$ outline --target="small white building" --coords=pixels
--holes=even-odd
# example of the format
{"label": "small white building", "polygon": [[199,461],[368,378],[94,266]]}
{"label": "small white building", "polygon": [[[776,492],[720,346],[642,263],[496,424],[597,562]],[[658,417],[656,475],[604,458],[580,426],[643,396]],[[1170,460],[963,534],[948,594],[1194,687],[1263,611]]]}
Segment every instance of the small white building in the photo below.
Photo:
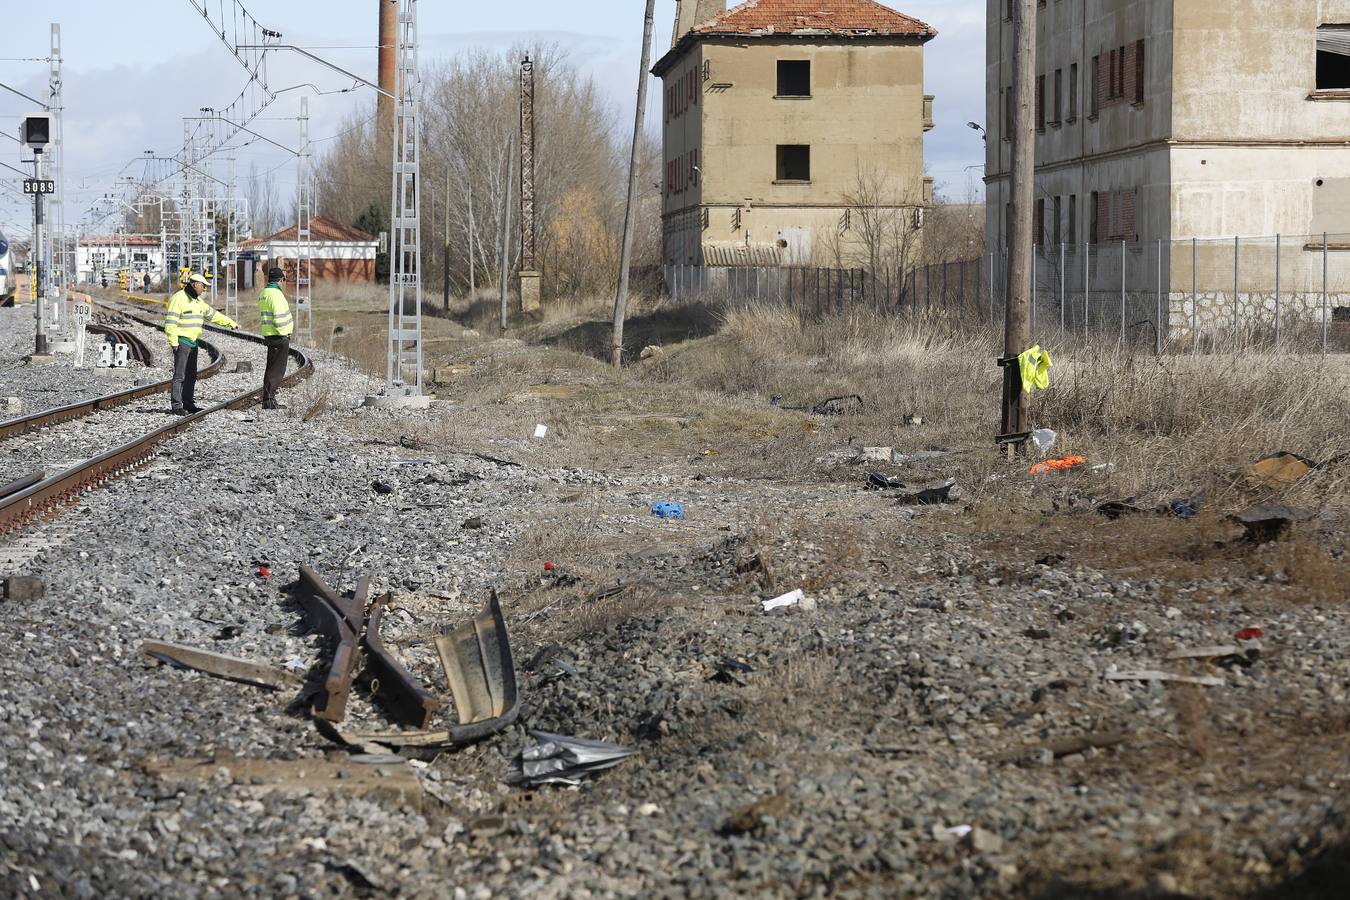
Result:
{"label": "small white building", "polygon": [[158,238],[135,235],[97,235],[79,239],[76,250],[76,275],[78,282],[99,283],[106,277],[109,285],[116,285],[118,272],[127,271],[135,286],[140,286],[148,273],[153,283],[164,278],[165,266],[164,248]]}

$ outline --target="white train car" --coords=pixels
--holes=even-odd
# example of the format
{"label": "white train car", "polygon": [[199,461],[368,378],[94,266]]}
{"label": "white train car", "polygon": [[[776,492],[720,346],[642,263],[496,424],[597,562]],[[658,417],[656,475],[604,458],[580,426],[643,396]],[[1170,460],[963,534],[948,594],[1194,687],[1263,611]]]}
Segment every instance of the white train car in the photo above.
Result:
{"label": "white train car", "polygon": [[0,302],[10,302],[15,292],[14,257],[4,233],[0,231]]}

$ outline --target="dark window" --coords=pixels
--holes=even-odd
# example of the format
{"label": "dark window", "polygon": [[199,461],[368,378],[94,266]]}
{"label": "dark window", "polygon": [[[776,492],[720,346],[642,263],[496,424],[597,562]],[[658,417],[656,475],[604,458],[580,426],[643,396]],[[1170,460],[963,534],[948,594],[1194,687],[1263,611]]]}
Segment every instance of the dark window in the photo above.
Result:
{"label": "dark window", "polygon": [[777,180],[781,182],[807,182],[811,181],[810,150],[810,145],[777,145]]}
{"label": "dark window", "polygon": [[809,97],[811,93],[811,62],[804,60],[779,60],[777,64],[777,95],[781,97]]}
{"label": "dark window", "polygon": [[1053,205],[1053,222],[1052,226],[1053,240],[1054,244],[1059,244],[1063,241],[1062,222],[1062,202],[1063,198],[1055,195]]}
{"label": "dark window", "polygon": [[1089,243],[1098,243],[1100,226],[1099,217],[1100,198],[1099,193],[1094,191],[1090,196],[1090,210]]}
{"label": "dark window", "polygon": [[1137,103],[1144,103],[1145,61],[1145,54],[1144,39],[1139,39],[1135,46],[1135,70],[1134,93],[1133,101]]}
{"label": "dark window", "polygon": [[1005,126],[1003,132],[1003,139],[1007,141],[1012,141],[1012,134],[1013,124],[1015,120],[1013,109],[1014,98],[1012,89],[1010,86],[1005,93],[1004,116],[1005,114]]}
{"label": "dark window", "polygon": [[1125,97],[1125,54],[1126,48],[1123,46],[1118,49],[1117,56],[1117,71],[1116,69],[1117,81],[1115,95],[1116,99]]}
{"label": "dark window", "polygon": [[1036,81],[1035,113],[1036,123],[1036,127],[1038,131],[1044,131],[1046,123],[1045,114],[1045,76],[1037,76]]}
{"label": "dark window", "polygon": [[1072,245],[1076,243],[1076,195],[1068,195],[1068,211],[1067,242]]}
{"label": "dark window", "polygon": [[1350,25],[1322,25],[1317,30],[1316,86],[1318,90],[1341,90],[1350,89]]}
{"label": "dark window", "polygon": [[1035,200],[1034,210],[1035,220],[1033,230],[1034,239],[1033,237],[1034,244],[1038,246],[1044,243],[1045,207],[1045,202],[1043,198],[1039,198]]}
{"label": "dark window", "polygon": [[1068,121],[1072,122],[1077,119],[1078,109],[1078,63],[1073,63],[1070,67],[1069,81],[1068,86]]}
{"label": "dark window", "polygon": [[1052,116],[1051,122],[1056,125],[1060,124],[1063,106],[1062,107],[1063,89],[1063,69],[1055,69],[1054,94]]}

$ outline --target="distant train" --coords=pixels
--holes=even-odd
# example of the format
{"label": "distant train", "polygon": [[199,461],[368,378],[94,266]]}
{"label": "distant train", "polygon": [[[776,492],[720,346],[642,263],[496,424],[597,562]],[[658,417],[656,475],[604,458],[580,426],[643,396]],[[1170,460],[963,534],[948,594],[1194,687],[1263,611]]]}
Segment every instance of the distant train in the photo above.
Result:
{"label": "distant train", "polygon": [[5,235],[0,230],[0,302],[9,302],[15,293],[14,258]]}

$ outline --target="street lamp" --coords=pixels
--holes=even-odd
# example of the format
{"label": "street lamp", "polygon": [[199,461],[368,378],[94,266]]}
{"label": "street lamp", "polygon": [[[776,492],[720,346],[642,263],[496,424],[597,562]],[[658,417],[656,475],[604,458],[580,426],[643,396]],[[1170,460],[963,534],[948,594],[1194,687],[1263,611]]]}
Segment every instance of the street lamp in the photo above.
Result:
{"label": "street lamp", "polygon": [[966,123],[968,127],[979,132],[981,134],[982,140],[987,140],[987,133],[985,128],[976,122],[971,121]]}

